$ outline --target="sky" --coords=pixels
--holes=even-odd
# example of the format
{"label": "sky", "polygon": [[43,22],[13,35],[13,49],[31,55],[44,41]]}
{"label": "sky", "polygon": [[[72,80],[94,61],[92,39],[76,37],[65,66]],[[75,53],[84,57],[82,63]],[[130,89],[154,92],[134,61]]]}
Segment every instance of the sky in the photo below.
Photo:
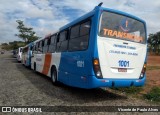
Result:
{"label": "sky", "polygon": [[36,35],[43,38],[46,34],[52,33],[56,31],[61,27],[70,22],[81,16],[94,9],[94,7],[98,5],[101,2],[103,2],[103,7],[114,9],[129,13],[138,17],[146,21],[147,25],[147,34],[154,33],[160,31],[160,0],[0,0],[0,43],[16,41],[22,40],[21,39],[14,35],[19,33],[18,32],[17,27],[18,25],[16,21],[17,20],[22,20],[27,27],[32,27],[33,29],[36,33]]}

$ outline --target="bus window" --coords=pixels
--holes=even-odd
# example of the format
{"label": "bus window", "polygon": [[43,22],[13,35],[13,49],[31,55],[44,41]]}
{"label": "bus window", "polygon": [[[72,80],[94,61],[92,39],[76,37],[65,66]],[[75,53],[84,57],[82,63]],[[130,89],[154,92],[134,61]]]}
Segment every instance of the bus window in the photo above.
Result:
{"label": "bus window", "polygon": [[81,23],[80,32],[80,36],[87,35],[89,34],[90,30],[90,21],[86,22],[82,24]]}
{"label": "bus window", "polygon": [[72,26],[70,38],[72,39],[73,38],[79,37],[79,31],[80,25],[77,25],[73,27]]}
{"label": "bus window", "polygon": [[62,52],[60,51],[64,52],[62,51],[67,51],[68,42],[67,31],[68,30],[61,32],[60,31],[59,38],[59,42],[57,42],[57,52]]}
{"label": "bus window", "polygon": [[143,23],[135,19],[122,15],[114,13],[108,12],[103,11],[105,12],[102,13],[101,20],[99,34],[99,36],[103,37],[112,38],[123,40],[125,40],[135,42],[142,43],[146,43],[145,32],[145,27]]}
{"label": "bus window", "polygon": [[30,50],[33,50],[33,44],[30,48]]}
{"label": "bus window", "polygon": [[56,43],[57,35],[52,35],[50,39],[48,40],[49,50],[48,52],[53,53],[55,52],[56,48]]}
{"label": "bus window", "polygon": [[51,38],[49,38],[47,44],[48,45],[50,45],[51,41]]}
{"label": "bus window", "polygon": [[43,53],[43,41],[41,41],[39,42],[38,53]]}
{"label": "bus window", "polygon": [[48,39],[46,39],[42,42],[44,42],[43,51],[43,53],[46,53],[48,50],[48,46],[47,42],[48,44]]}
{"label": "bus window", "polygon": [[[69,43],[69,51],[75,51],[86,50],[88,47],[88,42],[90,31],[90,21],[88,21],[81,24],[82,25],[77,25],[77,26],[71,28],[71,31]],[[79,29],[76,28],[78,27],[80,26],[80,32]],[[75,34],[76,32],[76,38],[75,36],[74,32]],[[73,36],[74,34],[74,38]]]}
{"label": "bus window", "polygon": [[54,34],[51,38],[51,44],[54,44],[55,42],[55,40],[56,36]]}
{"label": "bus window", "polygon": [[37,43],[36,44],[36,50],[38,51],[39,46],[39,42]]}
{"label": "bus window", "polygon": [[44,40],[42,40],[42,48],[44,45]]}

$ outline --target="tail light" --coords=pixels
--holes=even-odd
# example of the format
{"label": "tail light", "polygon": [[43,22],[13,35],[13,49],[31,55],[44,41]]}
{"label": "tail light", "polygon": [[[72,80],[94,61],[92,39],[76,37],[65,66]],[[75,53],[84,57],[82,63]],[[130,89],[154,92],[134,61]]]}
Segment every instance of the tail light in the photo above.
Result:
{"label": "tail light", "polygon": [[97,78],[103,78],[102,75],[102,73],[100,67],[99,60],[97,59],[93,59],[93,66],[95,74]]}
{"label": "tail light", "polygon": [[144,63],[141,73],[139,79],[142,79],[143,78],[146,71],[147,64],[145,63]]}

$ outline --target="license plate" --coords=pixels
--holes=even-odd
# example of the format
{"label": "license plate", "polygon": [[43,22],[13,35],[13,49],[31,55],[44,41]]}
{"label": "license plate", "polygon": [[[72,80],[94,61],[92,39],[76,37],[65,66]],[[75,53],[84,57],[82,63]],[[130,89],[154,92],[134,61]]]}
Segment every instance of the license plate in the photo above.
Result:
{"label": "license plate", "polygon": [[127,72],[127,69],[125,68],[118,68],[118,72]]}

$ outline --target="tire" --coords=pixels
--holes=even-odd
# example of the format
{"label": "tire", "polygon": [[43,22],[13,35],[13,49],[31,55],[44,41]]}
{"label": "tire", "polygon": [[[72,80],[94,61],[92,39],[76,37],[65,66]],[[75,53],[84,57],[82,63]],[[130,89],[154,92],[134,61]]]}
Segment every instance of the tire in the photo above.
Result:
{"label": "tire", "polygon": [[58,85],[57,76],[57,72],[55,68],[52,68],[51,71],[51,78],[52,82],[54,85]]}

